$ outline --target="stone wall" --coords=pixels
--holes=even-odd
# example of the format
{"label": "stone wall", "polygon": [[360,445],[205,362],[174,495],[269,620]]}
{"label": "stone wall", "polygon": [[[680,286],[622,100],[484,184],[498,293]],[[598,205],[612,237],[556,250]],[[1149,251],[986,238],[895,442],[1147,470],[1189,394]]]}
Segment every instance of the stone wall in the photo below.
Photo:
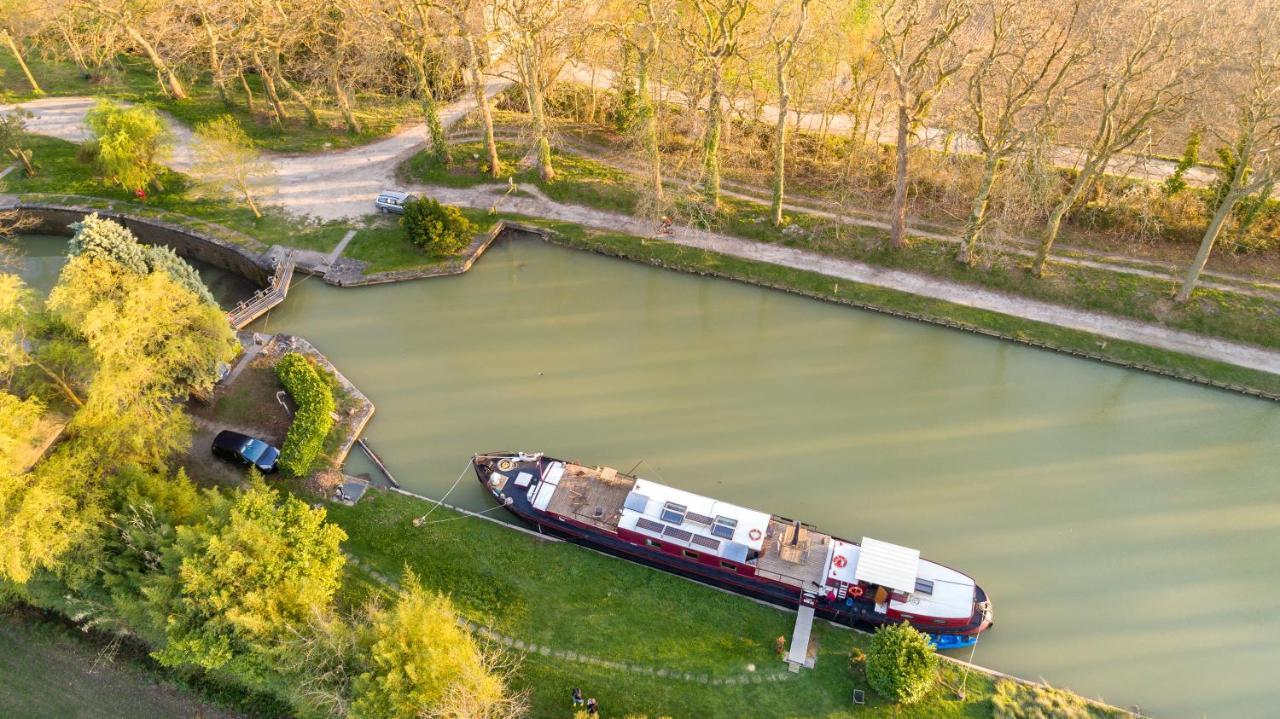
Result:
{"label": "stone wall", "polygon": [[40,218],[41,224],[36,231],[40,233],[68,236],[72,234],[68,226],[95,212],[101,217],[115,221],[127,227],[142,243],[169,247],[182,257],[201,261],[242,276],[262,286],[266,285],[272,271],[271,262],[264,256],[229,241],[155,218],[144,218],[109,210],[99,210],[53,205],[21,203],[15,206],[25,214]]}

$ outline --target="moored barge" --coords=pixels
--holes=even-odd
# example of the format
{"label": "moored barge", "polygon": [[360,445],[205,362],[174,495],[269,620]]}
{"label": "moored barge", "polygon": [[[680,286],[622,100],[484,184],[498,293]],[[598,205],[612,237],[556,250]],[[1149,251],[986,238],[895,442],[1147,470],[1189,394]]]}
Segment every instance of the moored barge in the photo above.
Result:
{"label": "moored barge", "polygon": [[905,621],[931,636],[940,649],[970,646],[993,622],[991,602],[973,579],[955,570],[920,558],[919,551],[865,537],[859,543],[825,534],[809,524],[712,499],[604,467],[593,467],[536,454],[500,452],[477,455],[472,460],[478,480],[507,510],[540,531],[741,594],[791,608],[810,605],[821,618],[863,628]]}

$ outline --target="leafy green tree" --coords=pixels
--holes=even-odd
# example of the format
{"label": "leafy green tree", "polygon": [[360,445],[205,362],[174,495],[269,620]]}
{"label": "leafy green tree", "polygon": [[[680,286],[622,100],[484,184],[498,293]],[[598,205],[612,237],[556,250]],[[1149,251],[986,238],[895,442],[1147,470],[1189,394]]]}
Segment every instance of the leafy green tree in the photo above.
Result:
{"label": "leafy green tree", "polygon": [[412,244],[429,253],[437,255],[454,255],[470,244],[477,230],[476,226],[455,207],[443,205],[432,198],[420,197],[405,203],[401,224]]}
{"label": "leafy green tree", "polygon": [[875,691],[888,699],[905,704],[910,704],[920,700],[931,690],[936,678],[938,660],[935,650],[926,635],[905,623],[881,626],[872,638],[865,663],[868,682]]}
{"label": "leafy green tree", "polygon": [[0,389],[0,471],[18,468],[42,436],[42,419],[44,412],[44,404],[34,397],[22,398]]}
{"label": "leafy green tree", "polygon": [[0,577],[16,583],[26,583],[37,570],[57,571],[63,568],[65,554],[92,537],[103,516],[94,487],[104,468],[82,443],[71,442],[58,447],[30,472],[18,476],[0,470],[0,537]]}
{"label": "leafy green tree", "polygon": [[197,180],[195,190],[198,195],[215,196],[231,195],[244,202],[257,218],[262,216],[257,203],[257,198],[269,191],[274,175],[273,167],[261,154],[236,120],[229,115],[223,115],[210,121],[197,125],[195,132],[197,143],[195,147],[196,163],[192,174]]}
{"label": "leafy green tree", "polygon": [[82,406],[83,402],[67,369],[70,365],[83,365],[83,357],[71,343],[67,343],[55,334],[53,341],[34,346],[34,342],[47,326],[37,311],[37,303],[34,295],[15,274],[0,274],[0,384],[9,385],[17,371],[25,367],[33,367],[55,388],[60,396],[76,407]]}
{"label": "leafy green tree", "polygon": [[162,271],[167,273],[172,279],[207,303],[216,306],[217,302],[195,269],[168,247],[141,244],[127,228],[114,221],[102,218],[95,213],[70,226],[74,233],[69,245],[69,256],[87,256],[100,259],[109,259],[138,274],[145,274]]}
{"label": "leafy green tree", "polygon": [[457,613],[448,598],[424,590],[412,572],[406,572],[403,589],[390,609],[372,608],[366,621],[368,636],[364,670],[353,681],[354,698],[350,715],[364,719],[409,719],[422,716],[457,717],[471,719],[497,719],[521,714],[522,698],[509,693],[503,676],[496,668],[495,658],[480,647],[468,632],[459,626]]}
{"label": "leafy green tree", "polygon": [[343,559],[338,546],[346,536],[336,525],[326,522],[324,509],[313,509],[296,497],[284,497],[255,477],[251,486],[234,497],[212,496],[207,520],[199,525],[177,527],[176,540],[166,551],[166,562],[174,569],[167,615],[167,645],[155,655],[162,662],[171,666],[194,665],[213,670],[233,662],[236,669],[249,676],[266,674],[283,642],[305,626],[315,609],[329,606],[340,581]]}
{"label": "leafy green tree", "polygon": [[176,541],[178,527],[193,525],[204,520],[216,495],[199,492],[181,468],[171,476],[166,473],[149,471],[136,465],[128,465],[121,468],[112,479],[109,523],[101,544],[102,561],[99,580],[121,622],[154,646],[164,644],[168,604],[167,589],[174,586],[169,573],[177,568],[164,564],[165,553]]}
{"label": "leafy green tree", "polygon": [[168,146],[169,135],[158,113],[151,108],[139,106],[124,107],[102,98],[86,115],[86,123],[94,137],[92,148],[98,170],[107,182],[131,190],[142,190],[156,182],[165,169],[161,163]]}
{"label": "leafy green tree", "polygon": [[72,420],[72,429],[96,443],[103,455],[120,464],[131,461],[157,465],[189,444],[190,423],[179,403],[194,392],[209,392],[218,375],[218,364],[232,359],[239,348],[222,312],[174,282],[167,273],[135,274],[114,261],[79,255],[68,262],[49,298],[49,306],[60,320],[83,337],[97,370],[84,404]]}

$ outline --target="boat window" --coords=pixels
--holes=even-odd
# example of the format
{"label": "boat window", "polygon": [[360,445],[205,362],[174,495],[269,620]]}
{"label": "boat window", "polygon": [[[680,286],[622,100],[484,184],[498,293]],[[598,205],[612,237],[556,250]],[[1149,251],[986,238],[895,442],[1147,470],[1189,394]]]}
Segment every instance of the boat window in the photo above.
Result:
{"label": "boat window", "polygon": [[660,515],[661,519],[672,524],[680,525],[683,521],[687,510],[687,506],[672,502],[666,502]]}
{"label": "boat window", "polygon": [[727,570],[736,571],[739,569],[734,563],[725,561],[720,561],[720,567]]}
{"label": "boat window", "polygon": [[915,591],[920,594],[931,595],[934,587],[934,583],[932,580],[917,578],[915,585]]}
{"label": "boat window", "polygon": [[696,552],[691,551],[687,549],[682,552],[684,557],[692,559],[699,559],[700,555]]}
{"label": "boat window", "polygon": [[656,548],[662,548],[662,543],[652,539],[646,539],[645,541],[648,546]]}
{"label": "boat window", "polygon": [[713,535],[726,539],[732,539],[736,530],[737,520],[727,517],[719,516],[715,518],[710,530]]}

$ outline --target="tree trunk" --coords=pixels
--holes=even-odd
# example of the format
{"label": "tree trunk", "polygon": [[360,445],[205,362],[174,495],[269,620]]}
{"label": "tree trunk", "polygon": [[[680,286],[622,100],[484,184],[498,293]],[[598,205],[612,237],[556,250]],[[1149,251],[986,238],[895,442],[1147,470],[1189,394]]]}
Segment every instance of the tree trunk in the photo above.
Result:
{"label": "tree trunk", "polygon": [[254,51],[252,57],[256,68],[262,81],[264,89],[273,108],[274,116],[274,123],[280,127],[287,118],[287,114],[278,94],[271,74],[257,51]]}
{"label": "tree trunk", "polygon": [[320,120],[313,103],[290,82],[286,78],[281,68],[277,55],[273,60],[273,79],[297,102],[303,106],[309,126],[316,127],[320,125]]}
{"label": "tree trunk", "polygon": [[243,66],[238,66],[237,71],[237,75],[239,79],[246,96],[246,101],[247,111],[252,115],[255,111],[254,97],[251,89],[244,74]]}
{"label": "tree trunk", "polygon": [[446,134],[439,113],[438,105],[429,84],[426,68],[420,64],[415,67],[424,118],[431,144],[431,156],[441,165],[447,167],[451,166],[453,161],[448,145]]}
{"label": "tree trunk", "polygon": [[779,61],[777,68],[777,81],[779,89],[778,113],[774,136],[773,188],[771,210],[771,221],[776,228],[783,224],[783,204],[785,187],[786,119],[789,102],[789,94],[784,65]]}
{"label": "tree trunk", "polygon": [[900,104],[898,110],[898,119],[896,145],[896,163],[894,195],[892,209],[891,232],[891,240],[894,247],[901,248],[907,246],[906,227],[906,218],[908,158],[908,148],[910,117],[907,108]]}
{"label": "tree trunk", "polygon": [[536,141],[536,163],[539,176],[543,182],[552,182],[555,177],[552,161],[544,107],[543,92],[537,81],[536,76],[530,73],[530,80],[527,88]]}
{"label": "tree trunk", "polygon": [[218,43],[207,14],[202,6],[198,4],[202,26],[205,30],[209,46],[208,50],[211,76],[223,104],[227,106],[232,104],[227,90],[224,76],[222,70],[222,62],[218,52]]}
{"label": "tree trunk", "polygon": [[262,215],[255,201],[251,189],[246,185],[242,185],[241,190],[247,204],[256,218],[260,219]]}
{"label": "tree trunk", "polygon": [[25,61],[15,39],[9,32],[0,31],[3,36],[5,42],[19,65],[32,89],[33,95],[44,95],[44,92],[37,82]]}
{"label": "tree trunk", "polygon": [[336,67],[330,74],[330,88],[334,95],[349,132],[354,133],[361,133],[361,127],[358,121],[354,116],[347,92],[342,85],[336,69]]}
{"label": "tree trunk", "polygon": [[1199,249],[1195,258],[1189,267],[1181,287],[1176,295],[1175,302],[1184,303],[1189,300],[1197,284],[1209,257],[1213,247],[1221,233],[1223,227],[1239,199],[1237,194],[1230,192],[1224,199],[1215,213],[1204,235]]}
{"label": "tree trunk", "polygon": [[501,162],[497,151],[491,109],[485,93],[485,86],[481,69],[481,60],[473,38],[460,19],[460,31],[463,32],[469,55],[469,65],[471,84],[477,107],[481,114],[484,131],[486,153],[488,157],[488,174],[496,179],[501,174]]}
{"label": "tree trunk", "polygon": [[652,48],[640,55],[637,67],[637,91],[643,129],[643,144],[649,161],[651,190],[657,205],[661,206],[665,200],[661,166],[661,157],[658,139],[658,121],[655,104],[650,96],[650,85],[649,81],[650,63],[654,53]]}
{"label": "tree trunk", "polygon": [[987,158],[969,216],[966,221],[958,258],[963,263],[973,267],[976,261],[974,251],[985,227],[991,192],[999,169],[1000,158],[993,155]]}
{"label": "tree trunk", "polygon": [[71,51],[74,61],[79,69],[84,73],[89,73],[90,69],[84,57],[84,55],[79,43],[75,42],[65,26],[62,22],[58,22],[57,26],[67,48]]}
{"label": "tree trunk", "polygon": [[127,34],[142,48],[158,74],[166,79],[168,91],[176,100],[186,100],[188,96],[176,74],[171,70],[149,42],[132,26],[127,25],[123,26]]}
{"label": "tree trunk", "polygon": [[1061,223],[1066,214],[1075,203],[1087,185],[1090,177],[1094,171],[1091,167],[1091,161],[1086,161],[1068,192],[1051,213],[1047,221],[1041,243],[1033,263],[1032,274],[1037,277],[1045,277],[1048,256],[1060,230]]}
{"label": "tree trunk", "polygon": [[721,184],[719,157],[722,115],[722,92],[721,87],[722,77],[722,68],[717,66],[711,70],[708,104],[707,126],[703,140],[703,168],[704,196],[713,208],[718,207]]}

